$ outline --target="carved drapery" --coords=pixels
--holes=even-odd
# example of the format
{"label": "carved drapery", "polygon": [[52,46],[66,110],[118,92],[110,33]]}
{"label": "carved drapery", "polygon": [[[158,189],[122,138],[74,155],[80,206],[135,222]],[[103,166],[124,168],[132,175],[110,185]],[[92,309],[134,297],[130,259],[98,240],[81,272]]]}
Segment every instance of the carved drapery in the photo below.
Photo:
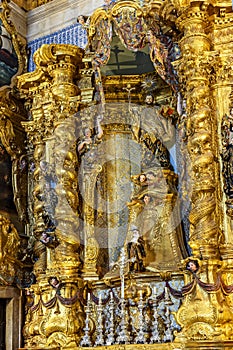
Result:
{"label": "carved drapery", "polygon": [[103,165],[104,187],[105,208],[107,215],[108,239],[108,247],[109,265],[113,264],[116,260],[119,254],[119,250],[124,244],[128,214],[126,208],[126,203],[129,199],[130,191],[130,176],[137,166],[136,161],[134,165],[132,159],[133,157],[132,152],[131,133],[128,123],[130,123],[130,116],[128,113],[127,105],[120,105],[112,103],[106,106],[105,142],[104,145],[105,161]]}
{"label": "carved drapery", "polygon": [[174,44],[168,35],[164,34],[160,25],[158,13],[158,4],[154,4],[150,7],[146,8],[142,8],[137,2],[129,1],[123,2],[119,1],[111,6],[96,10],[90,20],[89,29],[89,46],[95,53],[93,63],[97,67],[107,63],[110,57],[113,31],[115,31],[126,48],[135,52],[145,47],[148,42],[151,60],[153,63],[156,71],[161,78],[171,86],[175,92],[178,88],[178,79],[171,63],[176,57],[178,48]]}

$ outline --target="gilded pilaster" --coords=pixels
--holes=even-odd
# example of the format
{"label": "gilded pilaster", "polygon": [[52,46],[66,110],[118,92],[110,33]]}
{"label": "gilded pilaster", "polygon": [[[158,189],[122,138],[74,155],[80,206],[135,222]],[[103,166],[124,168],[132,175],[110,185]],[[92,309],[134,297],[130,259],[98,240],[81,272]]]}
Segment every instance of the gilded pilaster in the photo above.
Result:
{"label": "gilded pilaster", "polygon": [[211,102],[212,97],[209,85],[209,80],[210,68],[209,61],[210,41],[206,33],[208,22],[208,14],[204,3],[199,7],[194,1],[191,5],[182,15],[179,19],[179,26],[184,32],[184,37],[180,40],[180,45],[183,55],[178,67],[182,89],[187,101],[187,128],[188,142],[187,146],[191,162],[191,166],[189,170],[191,175],[191,195],[192,207],[190,215],[190,221],[191,225],[190,234],[190,244],[192,248],[194,256],[206,259],[213,257],[218,257],[217,244],[219,240],[218,223],[216,217],[216,206],[217,202],[216,195],[217,184],[216,177],[216,163],[213,140],[215,136],[214,119]]}
{"label": "gilded pilaster", "polygon": [[30,109],[30,120],[23,123],[33,152],[33,170],[34,186],[32,192],[34,207],[34,224],[33,231],[36,241],[34,248],[35,261],[34,266],[34,273],[36,277],[36,283],[32,285],[28,291],[30,302],[24,329],[25,347],[77,346],[83,325],[83,316],[82,305],[80,300],[82,284],[78,276],[80,265],[79,250],[80,248],[78,207],[77,174],[78,159],[76,149],[76,131],[77,121],[74,115],[79,109],[80,91],[74,81],[79,77],[79,69],[82,65],[83,50],[71,45],[43,45],[35,55],[36,70],[32,73],[25,74],[19,78],[19,87],[22,97],[25,97]]}
{"label": "gilded pilaster", "polygon": [[229,12],[229,6],[221,6],[221,3],[217,9],[216,13],[213,17],[211,26],[210,37],[212,41],[214,50],[213,59],[213,68],[214,72],[211,83],[216,105],[216,111],[218,130],[218,144],[220,155],[220,170],[221,190],[220,194],[223,199],[222,228],[224,237],[224,242],[221,242],[220,249],[223,259],[227,259],[227,256],[232,257],[232,201],[230,193],[230,187],[231,189],[229,172],[225,169],[231,169],[231,160],[227,156],[229,153],[228,149],[230,149],[229,144],[231,144],[230,135],[232,100],[232,80],[233,76],[232,71],[232,63],[233,59],[232,52],[233,45],[232,38],[232,12]]}
{"label": "gilded pilaster", "polygon": [[[184,35],[180,42],[182,58],[178,64],[178,69],[182,92],[187,102],[187,148],[190,160],[188,171],[190,175],[190,186],[191,192],[190,196],[192,205],[190,215],[190,239],[189,243],[194,257],[201,259],[201,265],[198,274],[198,280],[215,285],[221,266],[220,261],[219,244],[223,239],[220,228],[221,224],[218,205],[219,191],[218,173],[219,169],[217,159],[218,152],[215,107],[211,85],[211,74],[213,70],[212,63],[213,57],[211,37],[209,35],[209,10],[207,2],[199,3],[192,1],[178,19],[178,24]],[[182,327],[182,332],[178,335],[177,339],[195,340],[224,338],[226,333],[225,320],[231,321],[231,312],[219,289],[214,289],[212,294],[197,283],[190,294],[185,296],[183,304],[177,313],[177,319]],[[191,282],[187,278],[186,283]]]}
{"label": "gilded pilaster", "polygon": [[[221,259],[224,261],[222,271],[222,276],[223,280],[226,285],[231,285],[233,282],[232,273],[233,275],[233,221],[232,206],[233,202],[231,192],[232,192],[231,177],[232,161],[231,157],[232,145],[231,127],[232,123],[231,121],[233,101],[232,90],[233,83],[232,64],[233,59],[232,52],[233,47],[232,34],[232,24],[233,16],[231,3],[227,4],[220,2],[216,8],[215,14],[212,17],[211,29],[209,34],[213,44],[214,53],[213,56],[213,67],[214,73],[212,77],[212,88],[215,99],[217,121],[218,143],[220,164],[219,165],[219,174],[221,186],[219,190],[219,195],[222,200],[221,223],[222,234],[223,238],[220,243],[219,248],[221,255]],[[232,292],[225,297],[230,308],[232,307]]]}

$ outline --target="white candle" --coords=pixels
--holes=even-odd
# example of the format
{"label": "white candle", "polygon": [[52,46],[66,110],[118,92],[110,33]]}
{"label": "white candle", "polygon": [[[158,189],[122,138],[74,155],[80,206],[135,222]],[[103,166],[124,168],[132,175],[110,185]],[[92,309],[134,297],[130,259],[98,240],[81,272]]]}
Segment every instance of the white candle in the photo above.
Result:
{"label": "white candle", "polygon": [[88,301],[90,301],[90,293],[88,291]]}
{"label": "white candle", "polygon": [[157,291],[156,290],[156,286],[154,286],[152,290],[152,295],[155,296],[156,296]]}
{"label": "white candle", "polygon": [[99,300],[99,305],[103,304],[102,303],[102,298],[100,293]]}

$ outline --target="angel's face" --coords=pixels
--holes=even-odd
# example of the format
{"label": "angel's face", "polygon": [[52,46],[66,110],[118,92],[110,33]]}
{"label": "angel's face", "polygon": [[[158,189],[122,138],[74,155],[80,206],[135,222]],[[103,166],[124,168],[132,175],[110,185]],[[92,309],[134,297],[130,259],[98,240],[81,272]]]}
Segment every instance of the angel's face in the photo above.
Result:
{"label": "angel's face", "polygon": [[146,177],[145,174],[141,174],[139,177],[139,181],[142,183],[146,181]]}
{"label": "angel's face", "polygon": [[88,128],[86,128],[84,132],[84,136],[87,138],[90,138],[91,136],[91,130]]}
{"label": "angel's face", "polygon": [[147,206],[151,201],[151,197],[147,195],[145,195],[143,199],[144,202]]}
{"label": "angel's face", "polygon": [[78,18],[78,22],[83,25],[85,22],[85,20],[83,16],[81,14]]}

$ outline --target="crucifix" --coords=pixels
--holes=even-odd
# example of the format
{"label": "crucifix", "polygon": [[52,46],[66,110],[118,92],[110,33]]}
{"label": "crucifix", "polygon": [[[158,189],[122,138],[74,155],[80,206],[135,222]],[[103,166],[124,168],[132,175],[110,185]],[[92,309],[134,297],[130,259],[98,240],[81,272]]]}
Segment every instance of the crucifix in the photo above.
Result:
{"label": "crucifix", "polygon": [[128,96],[129,110],[130,112],[131,106],[131,91],[135,90],[135,87],[131,87],[131,84],[127,84],[127,87],[124,87],[123,90],[126,90],[128,92]]}
{"label": "crucifix", "polygon": [[113,49],[110,50],[115,54],[117,69],[120,70],[119,54],[120,52],[124,52],[124,50],[119,49],[119,48],[116,44]]}

